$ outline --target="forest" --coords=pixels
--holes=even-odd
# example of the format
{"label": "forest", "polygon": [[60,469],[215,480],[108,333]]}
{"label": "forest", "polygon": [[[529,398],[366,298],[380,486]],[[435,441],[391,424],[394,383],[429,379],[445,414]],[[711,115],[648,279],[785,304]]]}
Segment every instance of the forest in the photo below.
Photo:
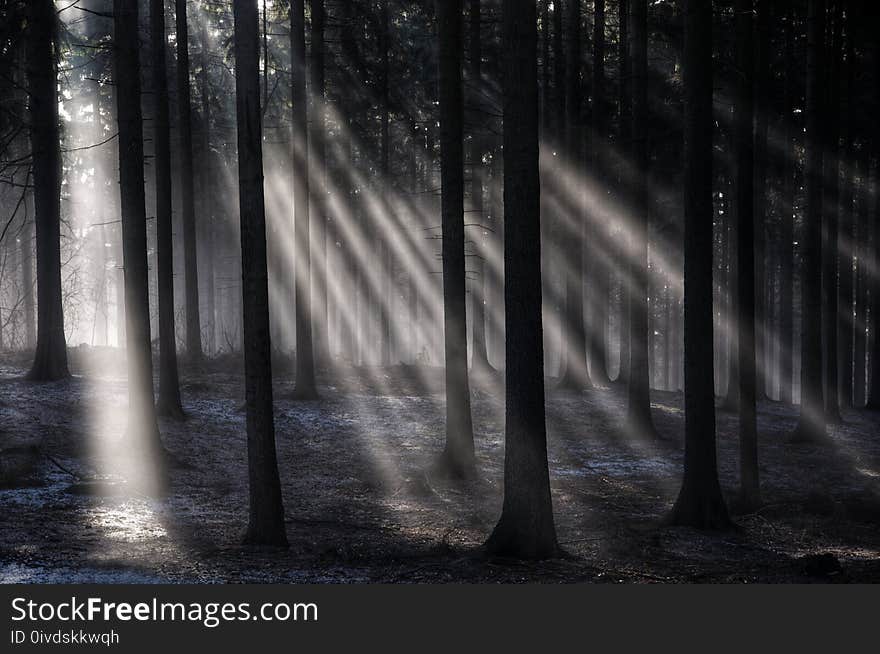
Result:
{"label": "forest", "polygon": [[880,10],[867,0],[0,0],[0,583],[401,583],[490,582],[727,583],[880,582],[880,181]]}

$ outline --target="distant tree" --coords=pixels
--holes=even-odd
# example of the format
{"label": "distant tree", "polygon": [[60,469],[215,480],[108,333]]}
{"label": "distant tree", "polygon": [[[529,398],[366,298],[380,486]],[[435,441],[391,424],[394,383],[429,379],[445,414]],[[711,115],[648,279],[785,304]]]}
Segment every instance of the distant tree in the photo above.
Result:
{"label": "distant tree", "polygon": [[632,164],[634,169],[631,204],[632,208],[631,287],[628,294],[629,306],[630,346],[630,366],[627,395],[628,407],[628,429],[637,436],[650,439],[657,436],[651,415],[649,371],[648,340],[648,162],[647,123],[648,119],[647,86],[647,0],[630,0],[632,112]]}
{"label": "distant tree", "polygon": [[[875,188],[871,210],[874,227],[874,236],[871,257],[875,272],[871,279],[870,294],[872,304],[870,313],[874,316],[873,327],[873,335],[869,358],[871,364],[866,395],[866,408],[876,411],[880,409],[880,332],[880,284],[880,276],[877,272],[880,268],[880,190]],[[876,119],[877,113],[880,109],[880,45],[875,41],[873,45],[873,87],[871,91],[871,105],[874,111],[874,119],[871,140],[875,153],[880,142],[880,127]],[[875,13],[872,27],[876,29],[880,22]]]}
{"label": "distant tree", "polygon": [[312,253],[313,315],[314,356],[319,365],[325,365],[330,361],[329,346],[329,322],[327,244],[329,227],[328,174],[327,162],[328,110],[326,103],[326,73],[325,58],[327,13],[324,0],[311,0],[310,42],[311,64],[311,95],[315,110],[310,141],[311,154],[314,164],[314,177],[318,186],[317,192],[312,194],[313,212],[318,218],[313,221],[316,229],[314,240],[317,245],[317,252]]}
{"label": "distant tree", "polygon": [[255,545],[286,545],[287,541],[275,443],[269,316],[263,171],[259,62],[259,36],[257,0],[234,0],[233,4],[240,217],[241,228],[243,315],[250,513],[246,542]]}
{"label": "distant tree", "polygon": [[290,5],[292,74],[292,107],[293,137],[292,153],[294,166],[293,173],[295,240],[296,246],[295,283],[296,355],[296,387],[294,392],[296,399],[309,400],[317,398],[312,335],[312,319],[311,284],[312,268],[310,225],[310,199],[311,193],[309,175],[308,113],[305,24],[304,0],[293,0]]}
{"label": "distant tree", "polygon": [[505,236],[504,242],[506,329],[506,390],[504,499],[501,517],[486,545],[490,553],[528,559],[541,559],[556,556],[559,552],[552,510],[546,443],[541,302],[539,132],[538,102],[536,4],[528,0],[503,0],[502,54],[503,60],[503,109]]}
{"label": "distant tree", "polygon": [[198,362],[202,357],[201,329],[199,299],[193,160],[193,147],[188,25],[187,20],[187,0],[175,0],[177,64],[176,72],[178,113],[178,124],[180,144],[180,171],[185,277],[186,334],[187,356],[192,362]]}
{"label": "distant tree", "polygon": [[58,19],[53,0],[34,0],[28,4],[26,50],[26,61],[35,209],[37,276],[37,340],[33,364],[27,378],[36,381],[51,381],[69,377],[62,302],[61,261],[60,243],[62,163],[60,153],[60,137],[57,86],[57,67]]}
{"label": "distant tree", "polygon": [[166,61],[165,0],[150,0],[150,30],[151,40],[154,114],[155,185],[156,198],[157,258],[160,366],[159,375],[159,395],[157,407],[160,414],[180,419],[184,415],[181,403],[176,348],[176,338],[174,308],[172,200],[169,104]]}
{"label": "distant tree", "polygon": [[754,0],[736,0],[734,5],[736,38],[735,43],[737,76],[734,105],[735,207],[738,222],[737,237],[737,268],[739,276],[736,326],[738,333],[738,394],[740,450],[740,500],[744,507],[753,509],[759,502],[758,456],[757,451],[756,377],[755,276],[755,196],[754,191],[755,167],[754,40]]}
{"label": "distant tree", "polygon": [[474,446],[467,361],[466,293],[464,227],[463,93],[461,64],[462,40],[462,0],[437,0],[435,4],[439,45],[439,91],[442,203],[442,243],[446,397],[446,445],[437,467],[438,471],[458,477],[466,477],[475,474]]}
{"label": "distant tree", "polygon": [[822,383],[821,284],[822,238],[822,195],[824,127],[823,100],[825,14],[825,0],[808,0],[808,43],[807,56],[806,117],[805,210],[803,236],[801,286],[802,299],[801,358],[801,392],[800,415],[794,434],[795,440],[817,441],[826,439],[826,430]]}
{"label": "distant tree", "polygon": [[[617,45],[618,75],[618,143],[625,148],[630,139],[631,123],[629,39],[629,0],[618,0],[618,41]],[[620,304],[618,324],[619,352],[619,371],[616,383],[628,387],[628,376],[630,365],[629,338],[629,290],[627,282],[628,277],[625,272],[617,271],[620,281]],[[628,163],[624,160],[618,167],[617,186],[617,200],[623,207],[629,195]],[[628,252],[626,231],[622,229],[618,237],[619,241],[616,245],[616,251],[620,253],[619,261],[625,261]]]}
{"label": "distant tree", "polygon": [[[139,55],[139,0],[113,0],[114,34],[113,52],[117,110],[119,153],[119,181],[121,204],[126,326],[126,353],[129,397],[128,436],[139,466],[147,470],[158,469],[162,450],[159,438],[154,402],[149,309],[147,241],[144,178],[143,125],[141,105],[141,69]],[[151,484],[156,480],[144,480],[150,491],[160,490]]]}

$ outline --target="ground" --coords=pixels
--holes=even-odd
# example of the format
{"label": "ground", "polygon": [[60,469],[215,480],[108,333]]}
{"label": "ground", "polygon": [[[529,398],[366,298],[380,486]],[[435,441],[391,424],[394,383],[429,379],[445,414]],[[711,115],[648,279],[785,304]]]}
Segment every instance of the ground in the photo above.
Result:
{"label": "ground", "polygon": [[[444,433],[442,371],[426,367],[362,368],[339,366],[322,374],[320,401],[294,402],[290,365],[276,364],[275,405],[279,462],[290,548],[257,549],[241,546],[247,518],[247,476],[242,384],[235,359],[210,362],[197,371],[183,369],[182,382],[187,421],[161,421],[162,439],[170,457],[170,489],[165,499],[151,499],[129,490],[114,466],[115,453],[125,449],[126,384],[116,352],[74,349],[72,380],[40,385],[23,380],[26,361],[7,356],[0,378],[0,582],[573,582],[880,582],[880,414],[846,411],[844,424],[832,430],[830,445],[790,444],[787,438],[796,421],[796,409],[772,402],[761,402],[759,420],[763,504],[756,512],[735,515],[736,528],[719,534],[665,526],[663,520],[677,495],[682,471],[683,421],[681,394],[653,392],[654,415],[662,439],[648,443],[621,431],[624,400],[620,391],[554,392],[548,379],[548,437],[555,519],[564,557],[538,564],[484,557],[480,548],[499,516],[502,497],[503,449],[503,397],[501,376],[481,373],[473,386],[473,406],[479,476],[465,484],[439,480],[426,471],[442,448]],[[736,416],[719,411],[719,466],[725,497],[736,497],[738,456]]]}

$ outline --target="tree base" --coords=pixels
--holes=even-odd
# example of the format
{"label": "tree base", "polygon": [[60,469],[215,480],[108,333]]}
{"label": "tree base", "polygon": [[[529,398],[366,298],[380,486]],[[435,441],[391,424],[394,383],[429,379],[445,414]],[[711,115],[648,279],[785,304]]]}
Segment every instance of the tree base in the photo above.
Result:
{"label": "tree base", "polygon": [[466,460],[461,460],[462,457],[455,456],[446,448],[428,469],[428,473],[433,477],[449,480],[458,481],[474,481],[477,477],[477,473],[475,460],[471,457],[467,457]]}
{"label": "tree base", "polygon": [[187,414],[183,409],[179,399],[164,399],[160,398],[156,405],[156,411],[158,416],[180,422],[187,421]]}
{"label": "tree base", "polygon": [[314,386],[308,386],[304,387],[296,386],[293,391],[291,398],[294,401],[315,401],[320,399],[320,396],[317,390]]}
{"label": "tree base", "polygon": [[558,543],[552,524],[547,528],[541,529],[530,528],[534,519],[531,515],[523,519],[508,517],[503,515],[484,546],[484,550],[487,555],[512,559],[536,561],[558,558],[564,554]]}
{"label": "tree base", "polygon": [[279,526],[268,526],[256,528],[250,525],[243,539],[243,545],[250,547],[281,549],[285,549],[289,548],[289,542],[286,535],[286,531],[283,525]]}

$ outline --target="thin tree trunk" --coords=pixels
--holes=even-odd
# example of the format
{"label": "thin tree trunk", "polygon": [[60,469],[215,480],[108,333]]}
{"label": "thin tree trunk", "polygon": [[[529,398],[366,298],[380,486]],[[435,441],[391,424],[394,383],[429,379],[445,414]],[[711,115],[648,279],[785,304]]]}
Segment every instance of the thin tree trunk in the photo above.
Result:
{"label": "thin tree trunk", "polygon": [[174,308],[173,265],[172,192],[168,87],[166,64],[165,0],[150,0],[150,24],[153,80],[155,175],[157,242],[157,263],[160,365],[159,376],[159,395],[157,407],[160,414],[176,418],[184,417],[180,397],[177,359]]}
{"label": "thin tree trunk", "polygon": [[292,141],[295,241],[295,291],[296,349],[296,384],[294,395],[297,399],[310,400],[317,398],[312,337],[311,267],[310,216],[310,198],[308,126],[308,100],[306,90],[306,50],[304,0],[294,0],[291,4],[291,24],[292,88],[291,92],[293,129]]}
{"label": "thin tree trunk", "polygon": [[464,225],[463,97],[461,67],[462,35],[462,0],[437,0],[435,7],[438,25],[439,51],[439,96],[441,143],[443,302],[444,309],[446,400],[446,447],[436,470],[459,477],[475,475],[474,445],[467,363],[467,346]]}
{"label": "thin tree trunk", "polygon": [[328,287],[329,283],[327,260],[327,236],[329,228],[329,208],[327,158],[327,124],[325,50],[325,33],[326,17],[325,0],[311,0],[311,71],[312,87],[311,94],[315,109],[310,151],[314,162],[314,176],[317,183],[317,192],[313,194],[313,213],[316,217],[314,242],[318,249],[312,258],[313,278],[313,296],[314,354],[318,365],[327,365],[330,360],[330,348]]}
{"label": "thin tree trunk", "polygon": [[177,61],[176,78],[177,82],[178,124],[180,143],[180,173],[184,254],[187,358],[194,363],[202,359],[201,329],[200,318],[194,189],[193,154],[193,147],[191,117],[190,72],[188,47],[187,0],[175,0]]}
{"label": "thin tree trunk", "polygon": [[779,372],[780,380],[780,400],[786,404],[793,404],[794,398],[794,320],[793,316],[794,300],[794,232],[796,156],[794,144],[794,73],[794,12],[789,8],[786,15],[785,34],[785,72],[783,94],[783,119],[784,141],[782,157],[784,174],[780,239],[780,293],[779,342],[781,363]]}
{"label": "thin tree trunk", "polygon": [[243,315],[250,513],[245,542],[256,545],[286,545],[287,541],[275,445],[269,316],[262,152],[262,132],[260,103],[258,13],[256,0],[233,0],[237,128],[242,264]]}
{"label": "thin tree trunk", "polygon": [[801,363],[801,400],[799,421],[794,434],[796,440],[816,441],[825,439],[826,435],[822,382],[821,286],[822,238],[822,207],[823,139],[822,128],[824,123],[822,89],[824,62],[825,0],[808,0],[808,37],[806,107],[805,222],[804,228],[801,285],[802,296]]}
{"label": "thin tree trunk", "polygon": [[754,51],[755,64],[754,107],[754,202],[755,320],[756,397],[760,400],[767,399],[767,354],[768,350],[767,307],[767,259],[766,244],[768,240],[768,195],[767,191],[768,163],[768,140],[770,109],[770,34],[773,7],[770,0],[755,0],[756,9]]}
{"label": "thin tree trunk", "polygon": [[529,559],[541,559],[554,556],[559,552],[553,517],[546,444],[541,303],[539,131],[536,49],[537,45],[535,3],[528,0],[503,0],[504,122],[505,267],[506,343],[506,403],[504,499],[501,517],[486,545],[490,553]]}
{"label": "thin tree trunk", "polygon": [[736,176],[736,194],[738,275],[739,274],[737,312],[739,375],[740,500],[744,508],[751,509],[760,503],[758,467],[756,405],[757,391],[756,354],[755,207],[754,181],[755,177],[754,87],[753,18],[753,0],[735,0],[737,79],[734,132]]}
{"label": "thin tree trunk", "polygon": [[128,435],[141,476],[137,481],[145,492],[161,491],[161,477],[149,474],[159,467],[162,447],[160,442],[154,403],[149,311],[147,239],[144,182],[143,123],[141,109],[141,91],[138,34],[138,0],[114,0],[114,76],[117,86],[116,90],[119,152],[119,163],[126,320],[129,409],[128,422]]}
{"label": "thin tree trunk", "polygon": [[651,439],[657,436],[651,415],[648,346],[648,191],[647,185],[648,165],[647,122],[648,118],[647,93],[647,0],[631,0],[632,114],[632,157],[634,168],[634,178],[632,196],[633,211],[631,277],[632,288],[629,295],[630,315],[630,368],[627,393],[628,413],[628,429],[634,436]]}
{"label": "thin tree trunk", "polygon": [[29,95],[30,137],[33,167],[36,238],[37,280],[37,339],[33,364],[27,378],[37,381],[51,381],[69,377],[64,329],[62,297],[60,237],[62,164],[60,153],[60,136],[57,94],[56,90],[58,21],[52,0],[34,0],[29,3],[28,28],[26,43],[27,82]]}
{"label": "thin tree trunk", "polygon": [[[618,141],[620,149],[625,152],[630,148],[631,128],[631,111],[630,92],[631,88],[629,50],[629,0],[618,0],[618,20],[619,24],[618,39]],[[620,295],[618,329],[619,351],[619,369],[616,383],[627,386],[630,366],[629,331],[629,276],[624,273],[618,273],[620,280]],[[628,165],[623,157],[618,173],[618,201],[625,207],[629,192],[629,186],[631,182]],[[619,232],[617,249],[620,254],[619,261],[627,261],[628,237],[625,229]]]}

